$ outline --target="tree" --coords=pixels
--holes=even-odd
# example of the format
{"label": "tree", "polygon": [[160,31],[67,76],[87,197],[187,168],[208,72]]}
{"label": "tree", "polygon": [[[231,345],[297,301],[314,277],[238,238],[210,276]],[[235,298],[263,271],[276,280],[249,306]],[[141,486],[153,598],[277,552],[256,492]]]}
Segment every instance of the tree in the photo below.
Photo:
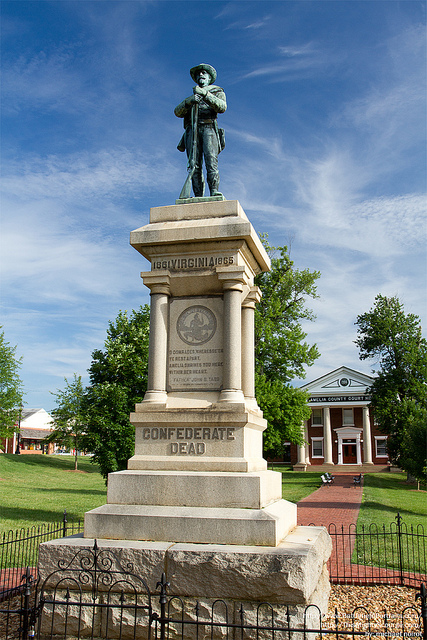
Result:
{"label": "tree", "polygon": [[303,320],[314,320],[314,314],[305,306],[307,298],[317,298],[316,281],[320,276],[320,272],[296,269],[289,255],[287,247],[273,247],[269,245],[267,235],[262,235],[261,239],[271,259],[271,270],[257,276],[254,283],[261,288],[262,298],[255,310],[255,351],[256,367],[255,376],[257,401],[268,423],[268,427],[264,435],[264,450],[271,455],[281,454],[283,450],[283,443],[287,440],[297,444],[303,444],[302,422],[310,417],[310,409],[307,404],[308,394],[290,385],[290,381],[295,378],[305,378],[305,366],[310,366],[320,355],[316,345],[310,345],[304,340],[307,336],[300,325]]}
{"label": "tree", "polygon": [[92,363],[89,369],[91,385],[86,389],[85,412],[87,425],[88,447],[92,453],[94,462],[98,463],[103,476],[107,478],[109,472],[126,469],[128,460],[134,453],[134,428],[129,419],[129,415],[137,402],[141,402],[147,387],[148,360],[149,319],[150,313],[148,304],[137,310],[133,310],[129,318],[126,311],[119,313],[114,323],[110,322],[103,350],[95,350],[92,355]]}
{"label": "tree", "polygon": [[427,403],[427,342],[422,336],[419,316],[412,314],[405,314],[404,309],[398,298],[377,295],[372,310],[357,317],[358,335],[356,343],[359,348],[359,359],[376,359],[379,368],[370,390],[371,398],[371,405],[375,419],[381,431],[389,436],[387,442],[388,453],[393,462],[420,479],[426,466],[426,442],[421,446],[422,458],[414,468],[415,457],[410,453],[413,449],[412,438],[422,438],[422,432],[424,428]]}
{"label": "tree", "polygon": [[70,382],[65,378],[66,385],[64,390],[52,394],[56,396],[57,407],[52,412],[54,427],[51,433],[45,440],[45,442],[56,442],[66,447],[75,449],[75,461],[74,470],[78,471],[78,450],[85,449],[86,427],[86,417],[84,409],[85,397],[85,391],[83,387],[81,376],[74,375],[74,379]]}
{"label": "tree", "polygon": [[403,435],[400,453],[400,465],[408,474],[416,479],[419,488],[420,482],[426,482],[427,476],[426,447],[427,449],[427,407],[416,403],[412,401],[411,411],[408,411],[408,419],[405,431]]}
{"label": "tree", "polygon": [[0,438],[7,438],[12,437],[17,428],[15,425],[18,420],[23,397],[23,385],[18,373],[22,363],[22,358],[16,358],[16,347],[11,346],[5,339],[3,330],[0,333]]}

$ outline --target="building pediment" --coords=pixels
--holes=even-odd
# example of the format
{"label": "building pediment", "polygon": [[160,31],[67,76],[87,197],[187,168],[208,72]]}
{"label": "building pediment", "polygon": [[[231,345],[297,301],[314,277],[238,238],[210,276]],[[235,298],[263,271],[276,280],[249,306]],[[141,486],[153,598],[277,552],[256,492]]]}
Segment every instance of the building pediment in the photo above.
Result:
{"label": "building pediment", "polygon": [[345,426],[347,427],[342,427],[334,429],[334,430],[338,436],[339,435],[343,438],[348,438],[352,437],[357,434],[360,434],[362,430],[361,428],[352,426]]}
{"label": "building pediment", "polygon": [[307,391],[310,395],[310,402],[330,402],[339,401],[345,403],[353,400],[363,402],[369,401],[368,390],[374,379],[372,376],[355,370],[348,367],[343,366],[309,383],[302,386],[301,389]]}

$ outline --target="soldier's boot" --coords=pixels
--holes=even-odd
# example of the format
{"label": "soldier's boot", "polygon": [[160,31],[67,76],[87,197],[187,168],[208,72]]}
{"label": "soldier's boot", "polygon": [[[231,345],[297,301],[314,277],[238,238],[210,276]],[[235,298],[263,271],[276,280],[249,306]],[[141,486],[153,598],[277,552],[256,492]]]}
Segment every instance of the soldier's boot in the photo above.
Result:
{"label": "soldier's boot", "polygon": [[212,177],[208,175],[208,184],[211,196],[220,196],[224,195],[219,191],[219,175],[217,174],[213,176]]}
{"label": "soldier's boot", "polygon": [[194,173],[192,180],[193,191],[195,197],[202,197],[204,196],[205,186],[205,182],[202,173],[198,174]]}

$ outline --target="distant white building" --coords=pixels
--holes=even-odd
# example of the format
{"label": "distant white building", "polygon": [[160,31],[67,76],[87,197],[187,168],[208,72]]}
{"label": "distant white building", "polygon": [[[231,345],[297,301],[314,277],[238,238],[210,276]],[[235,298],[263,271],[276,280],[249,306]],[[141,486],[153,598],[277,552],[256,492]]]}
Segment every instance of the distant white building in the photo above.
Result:
{"label": "distant white building", "polygon": [[55,444],[43,445],[42,441],[49,435],[53,428],[53,420],[51,415],[43,409],[31,409],[23,408],[21,412],[20,422],[16,424],[21,428],[14,434],[13,438],[9,438],[4,441],[3,450],[7,453],[16,453],[19,447],[20,453],[27,454],[32,454],[53,453]]}

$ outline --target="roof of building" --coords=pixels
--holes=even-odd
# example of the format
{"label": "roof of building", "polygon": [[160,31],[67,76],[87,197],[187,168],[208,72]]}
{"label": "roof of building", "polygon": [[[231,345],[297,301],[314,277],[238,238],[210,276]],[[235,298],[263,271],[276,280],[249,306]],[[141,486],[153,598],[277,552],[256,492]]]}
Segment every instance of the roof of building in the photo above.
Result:
{"label": "roof of building", "polygon": [[39,409],[29,408],[23,408],[21,411],[21,418],[24,419],[25,419],[33,415],[42,410],[43,409],[37,408]]}
{"label": "roof of building", "polygon": [[[358,387],[370,385],[374,379],[374,377],[370,375],[345,366],[341,366],[336,369],[321,376],[299,387],[304,390],[312,390],[313,387],[326,388],[331,389],[335,387],[337,388],[341,386],[352,387]],[[346,382],[344,385],[340,385],[342,377]]]}
{"label": "roof of building", "polygon": [[41,440],[45,438],[52,433],[50,430],[30,428],[31,429],[21,428],[20,431],[20,438],[23,439]]}

